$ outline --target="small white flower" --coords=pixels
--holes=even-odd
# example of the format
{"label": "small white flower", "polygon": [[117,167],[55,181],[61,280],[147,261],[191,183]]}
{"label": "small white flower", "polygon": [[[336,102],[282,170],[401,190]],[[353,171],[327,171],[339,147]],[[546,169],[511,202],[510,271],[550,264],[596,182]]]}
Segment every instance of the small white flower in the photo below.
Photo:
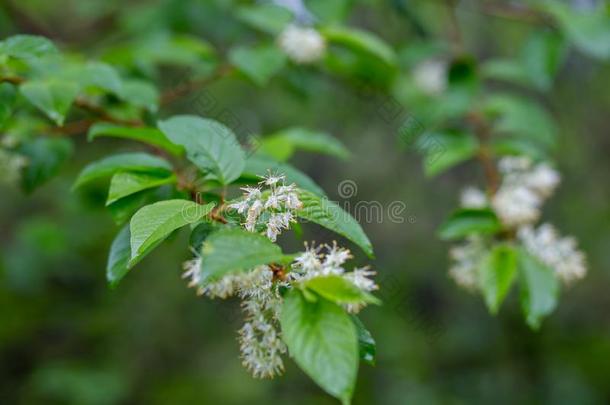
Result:
{"label": "small white flower", "polygon": [[466,187],[462,192],[460,198],[460,205],[465,208],[471,208],[475,209],[487,207],[488,203],[487,198],[485,193],[479,189],[475,187]]}
{"label": "small white flower", "polygon": [[510,174],[517,172],[521,172],[529,170],[532,166],[532,162],[530,158],[521,156],[509,156],[501,159],[498,164],[498,167],[501,173],[505,175]]}
{"label": "small white flower", "polygon": [[503,223],[508,226],[518,226],[534,222],[540,217],[540,208],[542,201],[540,197],[530,189],[525,186],[502,185],[492,199],[492,205],[496,213]]}
{"label": "small white flower", "polygon": [[278,192],[272,192],[269,196],[265,203],[264,208],[267,209],[279,209],[280,207],[282,195]]}
{"label": "small white flower", "polygon": [[244,192],[247,200],[251,200],[260,199],[261,197],[261,191],[259,187],[251,187],[248,186],[241,188]]}
{"label": "small white flower", "polygon": [[537,230],[530,226],[521,228],[518,233],[518,237],[528,252],[533,256],[537,258],[543,263],[553,269],[558,278],[567,285],[576,280],[584,277],[587,271],[586,260],[584,253],[578,250],[574,238],[570,237],[561,238],[555,228],[549,224],[543,224]]}
{"label": "small white flower", "polygon": [[442,93],[446,90],[448,81],[447,78],[447,63],[439,60],[427,60],[417,64],[413,70],[413,76],[416,86],[425,92],[432,95],[437,95]]}
{"label": "small white flower", "polygon": [[333,242],[333,246],[329,248],[325,256],[324,261],[324,266],[328,267],[333,268],[341,267],[347,260],[353,257],[349,249],[341,248],[337,246],[336,242]]}
{"label": "small white flower", "polygon": [[245,226],[245,229],[251,232],[255,231],[256,224],[259,216],[262,212],[264,208],[263,202],[260,200],[255,200],[252,204],[248,210]]}
{"label": "small white flower", "polygon": [[525,178],[526,185],[543,197],[549,197],[554,191],[560,181],[560,177],[559,173],[547,164],[541,163],[534,167],[534,168]]}
{"label": "small white flower", "polygon": [[228,207],[235,210],[240,214],[244,214],[249,208],[249,204],[247,200],[248,199],[244,199],[231,204]]}
{"label": "small white flower", "polygon": [[319,32],[312,28],[302,27],[292,24],[285,28],[279,36],[277,41],[279,46],[290,59],[295,62],[301,64],[313,63],[323,57],[326,49],[326,44],[324,39]]}
{"label": "small white flower", "polygon": [[478,266],[485,252],[485,248],[481,239],[477,237],[470,237],[461,245],[451,248],[449,254],[450,258],[453,262],[449,270],[450,277],[460,286],[470,291],[475,291],[478,287]]}

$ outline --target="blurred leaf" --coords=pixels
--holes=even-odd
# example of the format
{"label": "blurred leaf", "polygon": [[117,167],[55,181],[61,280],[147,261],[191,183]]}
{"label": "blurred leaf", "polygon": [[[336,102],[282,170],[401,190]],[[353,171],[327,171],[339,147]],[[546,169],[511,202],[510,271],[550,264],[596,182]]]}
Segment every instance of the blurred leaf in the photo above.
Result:
{"label": "blurred leaf", "polygon": [[537,259],[521,248],[518,253],[518,264],[520,276],[521,298],[521,305],[528,324],[532,329],[539,329],[542,318],[550,314],[556,307],[559,293],[559,283],[552,269],[543,264]]}
{"label": "blurred leaf", "polygon": [[292,19],[292,15],[290,11],[283,7],[272,4],[254,4],[256,5],[251,5],[239,7],[236,11],[235,14],[238,19],[254,28],[270,34],[274,36],[278,34],[289,24]]}
{"label": "blurred leaf", "polygon": [[501,230],[502,226],[495,213],[489,209],[466,209],[462,208],[454,212],[441,226],[439,230],[439,235],[441,239],[448,240],[459,239],[474,234],[494,234]]}
{"label": "blurred leaf", "polygon": [[245,155],[235,135],[231,129],[216,121],[189,115],[180,115],[158,122],[158,127],[173,143],[184,147],[188,159],[192,162],[206,175],[206,179],[218,181],[222,185],[230,184],[239,177],[245,166]]}
{"label": "blurred leaf", "polygon": [[337,304],[362,303],[381,304],[380,300],[375,297],[371,294],[362,290],[351,282],[340,276],[334,275],[328,275],[311,278],[303,283],[303,287],[316,293],[326,299]]}
{"label": "blurred leaf", "polygon": [[302,370],[313,379],[325,391],[339,399],[344,403],[350,403],[357,377],[359,357],[358,337],[356,327],[348,314],[340,307],[322,298],[318,298],[314,303],[306,300],[302,293],[297,290],[292,290],[287,293],[282,309],[280,321],[282,330],[282,337],[288,347],[290,354]]}
{"label": "blurred leaf", "polygon": [[119,232],[113,241],[110,248],[106,270],[106,278],[111,287],[116,287],[129,270],[128,264],[131,256],[130,237],[130,227],[127,223]]}
{"label": "blurred leaf", "polygon": [[485,256],[480,264],[478,274],[479,278],[478,282],[488,308],[492,314],[496,314],[509,291],[515,279],[517,266],[517,252],[513,246],[504,244],[494,246],[490,252]]}
{"label": "blurred leaf", "polygon": [[440,133],[427,134],[419,138],[417,148],[424,151],[424,168],[427,176],[435,176],[443,172],[460,163],[475,157],[479,149],[479,144],[477,140],[473,135],[465,133],[439,132]]}
{"label": "blurred leaf", "polygon": [[175,183],[176,178],[173,174],[169,175],[157,175],[148,173],[126,172],[117,172],[112,177],[106,203],[107,206],[123,198],[146,189],[154,188],[166,184]]}
{"label": "blurred leaf", "polygon": [[261,235],[237,228],[230,228],[226,227],[209,235],[204,242],[201,250],[203,283],[213,282],[226,274],[250,270],[256,266],[273,263],[289,261],[291,257],[283,254],[280,247]]}
{"label": "blurred leaf", "polygon": [[0,55],[6,55],[18,59],[29,59],[36,58],[57,52],[55,45],[48,39],[40,36],[28,35],[14,35],[0,42]]}
{"label": "blurred leaf", "polygon": [[305,0],[304,2],[313,15],[315,16],[316,20],[326,24],[333,23],[339,23],[345,20],[350,8],[351,2],[350,0]]}
{"label": "blurred leaf", "polygon": [[159,104],[159,94],[155,86],[145,81],[131,79],[133,80],[123,81],[123,88],[121,98],[128,103],[132,104],[137,107],[145,108],[151,112],[156,112]]}
{"label": "blurred leaf", "polygon": [[248,157],[242,175],[243,178],[260,181],[262,175],[267,175],[270,170],[273,173],[281,173],[285,175],[287,183],[295,183],[298,187],[312,192],[325,197],[324,191],[308,176],[289,164],[279,162],[261,155],[254,154]]}
{"label": "blurred leaf", "polygon": [[119,171],[131,171],[160,174],[168,174],[172,172],[172,167],[169,162],[159,157],[145,153],[124,153],[122,154],[115,154],[89,164],[81,171],[73,186],[73,190],[97,179],[110,176]]}
{"label": "blurred leaf", "polygon": [[485,63],[482,68],[483,75],[489,78],[503,80],[525,86],[530,86],[543,91],[549,90],[558,71],[565,58],[566,52],[565,41],[554,31],[534,31],[523,47],[518,59],[493,59]]}
{"label": "blurred leaf", "polygon": [[523,155],[528,156],[534,160],[544,160],[548,159],[547,155],[540,145],[528,139],[520,138],[503,137],[494,139],[491,142],[491,148],[494,154],[499,156],[510,155]]}
{"label": "blurred leaf", "polygon": [[373,257],[373,250],[372,245],[359,223],[347,212],[343,210],[340,206],[326,198],[305,190],[299,190],[299,198],[303,204],[303,208],[295,212],[299,218],[311,221],[343,236],[359,246],[369,257]]}
{"label": "blurred leaf", "polygon": [[8,83],[0,83],[0,128],[2,128],[7,120],[9,119],[12,114],[13,110],[13,106],[15,102],[16,98],[16,92],[15,88],[12,84]]}
{"label": "blurred leaf", "polygon": [[563,31],[579,50],[593,57],[604,59],[610,59],[610,12],[603,8],[603,2],[598,3],[598,8],[587,11],[580,11],[572,10],[569,5],[554,1],[547,1],[541,3],[546,11],[555,17]]}
{"label": "blurred leaf", "polygon": [[526,43],[521,56],[525,70],[532,84],[537,88],[541,90],[549,90],[553,83],[554,78],[565,58],[566,53],[566,49],[564,41],[556,32],[550,31],[535,31]]}
{"label": "blurred leaf", "polygon": [[260,150],[264,153],[269,155],[280,161],[284,161],[291,157],[296,149],[300,149],[312,152],[326,154],[343,159],[349,158],[349,152],[340,141],[327,133],[309,130],[304,128],[294,127],[290,127],[279,131],[262,139],[260,145]]}
{"label": "blurred leaf", "polygon": [[350,316],[356,327],[358,338],[360,359],[366,363],[370,365],[374,366],[376,362],[375,360],[376,354],[376,343],[370,332],[366,328],[359,318],[355,315],[350,315]]}
{"label": "blurred leaf", "polygon": [[43,138],[36,138],[24,143],[18,149],[20,153],[28,158],[28,164],[23,171],[22,181],[23,187],[29,193],[42,184],[56,175],[64,162],[69,158],[73,150],[73,145],[69,140],[65,139]]}
{"label": "blurred leaf", "polygon": [[331,43],[342,45],[355,51],[364,53],[377,58],[390,66],[395,66],[397,62],[397,57],[393,49],[381,39],[372,33],[357,29],[340,26],[330,26],[322,29],[321,31],[324,37]]}
{"label": "blurred leaf", "polygon": [[65,117],[71,106],[79,90],[77,84],[70,82],[52,80],[47,81],[32,81],[26,82],[20,85],[20,92],[36,107],[42,111],[59,126],[63,125]]}
{"label": "blurred leaf", "polygon": [[121,78],[116,70],[110,65],[100,62],[89,62],[84,65],[78,76],[80,82],[83,87],[96,87],[121,97],[123,90],[123,84]]}
{"label": "blurred leaf", "polygon": [[256,84],[260,86],[265,86],[273,76],[277,74],[286,64],[286,56],[274,45],[260,45],[256,47],[248,47],[240,46],[231,49],[229,53],[229,59],[232,65]]}
{"label": "blurred leaf", "polygon": [[178,155],[182,153],[183,149],[173,143],[159,130],[155,128],[145,127],[129,127],[103,122],[98,122],[91,126],[87,136],[90,141],[98,137],[112,137],[135,140],[162,148],[173,154]]}
{"label": "blurred leaf", "polygon": [[544,108],[537,103],[528,99],[508,94],[500,94],[489,97],[485,102],[484,109],[486,113],[497,118],[493,128],[496,132],[509,134],[535,141],[548,148],[555,145],[557,133],[557,129],[551,116]]}
{"label": "blurred leaf", "polygon": [[150,251],[151,247],[155,246],[166,238],[171,232],[184,226],[198,221],[211,212],[216,203],[201,205],[191,201],[185,200],[167,200],[151,204],[143,207],[135,213],[130,222],[131,244],[131,256],[128,267],[133,267],[144,255]]}

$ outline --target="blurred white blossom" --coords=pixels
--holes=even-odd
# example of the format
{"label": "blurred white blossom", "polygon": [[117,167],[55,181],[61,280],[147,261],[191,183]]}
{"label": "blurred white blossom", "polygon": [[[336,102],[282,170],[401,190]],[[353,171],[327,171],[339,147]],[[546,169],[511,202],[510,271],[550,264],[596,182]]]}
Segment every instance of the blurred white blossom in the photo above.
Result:
{"label": "blurred white blossom", "polygon": [[533,223],[540,217],[542,205],[545,199],[551,196],[560,181],[560,174],[546,163],[540,163],[536,165],[527,157],[505,157],[498,163],[499,171],[503,176],[501,185],[492,198],[491,204],[498,216],[504,224],[510,227],[517,227]]}
{"label": "blurred white blossom", "polygon": [[278,45],[289,58],[296,63],[301,64],[307,64],[315,62],[323,57],[326,49],[326,42],[320,33],[313,28],[300,26],[292,24],[287,26],[279,36],[277,40]]}
{"label": "blurred white blossom", "polygon": [[583,278],[587,273],[586,259],[584,253],[577,249],[577,244],[575,239],[571,237],[561,237],[553,226],[549,224],[544,224],[536,229],[530,226],[522,227],[518,233],[518,238],[529,253],[554,270],[555,273],[560,280],[566,284],[569,284],[576,280]]}
{"label": "blurred white blossom", "polygon": [[430,59],[419,63],[414,68],[412,72],[415,84],[419,89],[430,95],[437,95],[442,93],[446,90],[448,82],[447,80],[448,68],[447,64],[445,61],[434,59]]}
{"label": "blurred white blossom", "polygon": [[481,190],[475,187],[470,186],[462,190],[460,197],[460,203],[461,207],[466,208],[472,208],[474,209],[487,207],[488,203],[486,194]]}
{"label": "blurred white blossom", "polygon": [[452,262],[449,271],[450,277],[460,286],[468,290],[473,291],[478,288],[478,267],[486,251],[485,245],[482,239],[475,236],[471,236],[462,244],[451,248],[449,255]]}

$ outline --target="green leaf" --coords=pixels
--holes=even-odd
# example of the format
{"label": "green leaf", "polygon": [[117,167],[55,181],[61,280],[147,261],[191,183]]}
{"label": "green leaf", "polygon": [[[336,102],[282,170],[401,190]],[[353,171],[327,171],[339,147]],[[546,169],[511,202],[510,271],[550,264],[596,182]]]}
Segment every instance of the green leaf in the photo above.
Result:
{"label": "green leaf", "polygon": [[206,174],[206,179],[215,180],[224,185],[230,184],[240,176],[245,164],[245,155],[234,133],[227,127],[216,121],[188,115],[179,115],[159,122],[157,127],[175,144],[182,146],[186,151],[187,158]]}
{"label": "green leaf", "polygon": [[63,81],[50,80],[48,81],[30,81],[20,85],[20,91],[28,101],[43,112],[59,126],[63,125],[65,117],[73,102],[79,90],[77,84]]}
{"label": "green leaf", "polygon": [[91,163],[84,168],[79,175],[73,186],[74,189],[97,179],[110,176],[119,171],[126,171],[145,172],[151,174],[168,174],[172,171],[172,167],[169,162],[159,157],[144,153],[124,153],[122,154],[115,154]]}
{"label": "green leaf", "polygon": [[123,91],[123,84],[121,78],[116,70],[111,66],[105,63],[99,62],[88,62],[82,69],[78,76],[83,87],[95,87],[106,91],[120,97]]}
{"label": "green leaf", "polygon": [[292,290],[287,295],[281,311],[280,321],[282,330],[282,337],[288,347],[290,354],[301,369],[323,389],[344,403],[349,403],[353,394],[358,370],[359,354],[358,337],[356,327],[348,314],[339,306],[322,298],[318,299],[314,302],[308,302],[299,290]]}
{"label": "green leaf", "polygon": [[420,137],[417,147],[425,153],[424,163],[425,174],[429,176],[435,176],[460,163],[475,157],[479,149],[479,144],[475,137],[470,134],[464,133],[458,133],[444,132],[442,133],[435,133]]}
{"label": "green leaf", "polygon": [[112,137],[135,140],[141,142],[162,148],[173,154],[178,155],[183,152],[183,148],[169,141],[165,135],[159,130],[155,128],[143,127],[132,127],[122,126],[110,123],[103,122],[99,122],[90,127],[88,134],[88,140],[92,140],[99,137]]}
{"label": "green leaf", "polygon": [[73,151],[73,145],[69,140],[65,139],[43,138],[36,138],[21,145],[17,151],[28,158],[28,164],[23,171],[22,180],[22,184],[25,191],[30,192],[50,179],[58,173],[61,167],[71,155]]}
{"label": "green leaf", "polygon": [[283,254],[279,246],[260,234],[253,233],[237,228],[230,228],[226,227],[211,234],[205,240],[201,251],[203,283],[216,280],[226,274],[249,270],[257,266],[271,263],[288,261],[292,257]]}
{"label": "green leaf", "polygon": [[479,285],[485,299],[487,306],[492,314],[496,314],[509,291],[515,279],[517,266],[517,252],[514,247],[507,245],[497,245],[484,257],[480,264],[478,273],[479,279]]}
{"label": "green leaf", "polygon": [[40,36],[26,35],[16,35],[6,39],[0,43],[0,55],[7,55],[14,58],[27,60],[40,57],[58,52],[55,46],[49,39]]}
{"label": "green leaf", "polygon": [[209,213],[214,207],[216,203],[210,203],[203,206],[192,201],[176,199],[163,201],[148,205],[143,207],[135,213],[130,222],[131,242],[131,255],[129,267],[132,267],[149,249],[162,241],[172,232],[188,224],[197,222]]}
{"label": "green leaf", "polygon": [[350,316],[356,327],[358,338],[359,351],[360,359],[366,363],[373,366],[375,365],[376,349],[376,343],[370,332],[366,328],[359,318],[355,315],[350,315]]}
{"label": "green leaf", "polygon": [[535,31],[528,40],[523,49],[521,57],[524,69],[528,76],[531,83],[537,88],[541,90],[549,90],[553,83],[554,78],[565,58],[566,54],[566,47],[563,39],[557,32],[551,31]]}
{"label": "green leaf", "polygon": [[600,2],[598,8],[586,11],[580,11],[572,10],[569,5],[554,1],[545,1],[543,6],[550,14],[554,16],[562,30],[578,49],[591,56],[602,59],[610,59],[610,13],[604,9],[604,2]]}
{"label": "green leaf", "polygon": [[499,156],[510,155],[523,155],[531,157],[534,161],[543,160],[548,160],[548,155],[539,144],[527,139],[516,137],[505,137],[498,139],[491,140],[491,148],[494,154]]}
{"label": "green leaf", "polygon": [[113,175],[111,181],[109,191],[106,203],[107,206],[125,197],[144,190],[175,182],[176,178],[173,174],[169,175],[158,175],[146,173],[130,172],[118,172]]}
{"label": "green leaf", "polygon": [[502,226],[495,213],[489,209],[459,209],[451,215],[449,219],[442,224],[439,230],[439,235],[441,239],[447,240],[458,239],[474,234],[493,234],[501,230]]}
{"label": "green leaf", "polygon": [[371,294],[362,290],[351,282],[340,276],[334,275],[327,275],[313,278],[304,282],[302,286],[307,289],[313,291],[322,297],[330,301],[338,304],[359,303],[381,304],[380,300],[375,297]]}
{"label": "green leaf", "polygon": [[537,103],[528,99],[508,94],[499,94],[490,97],[486,100],[484,108],[487,114],[497,118],[493,128],[495,132],[502,133],[525,138],[538,143],[548,148],[553,146],[556,141],[557,129],[551,116],[544,108]]}
{"label": "green leaf", "polygon": [[303,219],[311,221],[335,232],[345,237],[360,247],[369,257],[373,257],[373,249],[371,243],[359,224],[351,215],[336,204],[325,198],[305,190],[299,190],[299,197],[303,204],[303,208],[296,211],[297,216]]}
{"label": "green leaf", "polygon": [[106,270],[106,278],[111,287],[115,287],[129,271],[128,263],[131,255],[130,238],[130,228],[127,223],[119,232],[111,244]]}
{"label": "green leaf", "polygon": [[158,108],[160,97],[156,87],[146,81],[136,80],[123,81],[121,99],[137,107],[145,108],[151,112],[156,112]]}
{"label": "green leaf", "polygon": [[150,190],[144,190],[121,199],[111,204],[106,207],[117,225],[121,225],[130,220],[130,219],[137,210],[143,206],[151,202],[151,194]]}
{"label": "green leaf", "polygon": [[256,47],[247,47],[241,46],[231,49],[229,53],[229,61],[242,73],[256,84],[260,86],[265,86],[273,76],[279,72],[286,65],[286,56],[274,45],[261,45]]}
{"label": "green leaf", "polygon": [[277,35],[289,24],[292,19],[292,15],[286,8],[271,4],[258,4],[252,5],[238,7],[235,13],[237,18],[248,25],[254,28],[273,35]]}
{"label": "green leaf", "polygon": [[543,264],[536,258],[521,248],[518,253],[518,265],[520,276],[521,298],[521,305],[528,324],[532,329],[539,329],[542,318],[550,314],[556,307],[560,288],[559,283],[552,269]]}
{"label": "green leaf", "polygon": [[269,155],[280,161],[284,161],[291,157],[296,149],[312,152],[331,155],[343,159],[349,158],[349,152],[341,142],[327,133],[309,130],[304,128],[294,127],[284,129],[269,136],[263,138],[260,144],[260,151]]}
{"label": "green leaf", "polygon": [[11,115],[13,111],[13,106],[15,102],[16,98],[16,92],[15,88],[12,84],[8,83],[0,83],[0,129],[2,127]]}
{"label": "green leaf", "polygon": [[270,171],[273,173],[281,173],[285,175],[287,184],[295,183],[298,187],[312,192],[325,197],[324,191],[308,176],[291,165],[290,164],[278,162],[270,158],[260,155],[255,154],[248,157],[241,177],[251,180],[260,181],[262,175],[266,175]]}
{"label": "green leaf", "polygon": [[366,31],[350,28],[343,26],[331,26],[321,30],[323,36],[331,43],[342,45],[353,50],[373,56],[390,66],[396,65],[397,61],[397,57],[393,49],[381,39],[375,35]]}

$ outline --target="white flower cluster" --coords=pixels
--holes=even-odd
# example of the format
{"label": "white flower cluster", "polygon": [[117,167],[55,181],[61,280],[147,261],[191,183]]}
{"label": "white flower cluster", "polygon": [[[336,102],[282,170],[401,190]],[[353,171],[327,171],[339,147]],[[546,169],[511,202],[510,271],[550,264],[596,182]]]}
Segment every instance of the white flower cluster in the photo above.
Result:
{"label": "white flower cluster", "polygon": [[448,82],[447,76],[448,74],[448,67],[445,61],[434,59],[429,59],[420,63],[415,66],[412,73],[415,84],[417,87],[426,93],[432,95],[437,95],[442,93],[446,90]]}
{"label": "white flower cluster", "polygon": [[570,284],[574,281],[583,278],[587,273],[586,260],[584,253],[578,250],[576,240],[572,237],[566,237],[562,238],[551,224],[544,224],[536,229],[530,226],[522,227],[518,233],[518,237],[527,251],[533,256],[537,258],[553,270],[559,279],[566,284]]}
{"label": "white flower cluster", "polygon": [[[271,378],[282,373],[284,369],[282,357],[287,351],[286,344],[282,341],[279,326],[279,315],[282,299],[278,291],[280,287],[291,288],[291,283],[297,283],[321,276],[336,275],[343,277],[362,290],[368,292],[379,288],[371,278],[375,273],[367,268],[357,268],[350,272],[346,271],[342,265],[353,256],[348,249],[340,248],[335,243],[331,246],[306,247],[306,251],[297,257],[286,276],[279,279],[274,279],[274,273],[268,265],[259,266],[247,272],[228,274],[211,283],[202,283],[202,261],[200,257],[185,262],[183,278],[189,278],[189,287],[196,287],[199,295],[206,295],[211,298],[227,298],[237,295],[242,301],[242,308],[245,314],[245,323],[239,331],[239,338],[242,363],[256,378]],[[367,303],[356,302],[345,305],[346,310],[352,313],[358,313]]]}
{"label": "white flower cluster", "polygon": [[506,157],[499,161],[499,169],[503,176],[502,184],[491,200],[491,204],[498,216],[505,225],[511,227],[517,227],[535,222],[540,216],[540,209],[545,199],[551,195],[560,181],[560,176],[558,172],[545,163],[534,165],[528,157]]}
{"label": "white flower cluster", "polygon": [[[334,275],[341,276],[352,283],[361,290],[368,292],[376,290],[378,287],[370,277],[375,275],[376,273],[368,268],[355,268],[352,272],[347,272],[343,266],[346,261],[352,257],[350,250],[338,247],[335,241],[332,246],[325,245],[315,246],[306,246],[306,251],[300,255],[296,257],[291,272],[287,274],[291,281],[299,282],[322,276]],[[346,305],[346,309],[352,313],[357,313],[367,304],[363,303],[355,303]]]}
{"label": "white flower cluster", "polygon": [[[567,284],[584,277],[587,271],[585,254],[577,249],[576,240],[571,237],[562,238],[551,224],[545,224],[535,229],[532,224],[540,218],[540,209],[544,200],[550,196],[560,182],[560,174],[545,163],[534,164],[528,157],[507,157],[499,161],[499,169],[503,177],[501,185],[489,202],[484,192],[474,187],[469,187],[463,190],[460,201],[461,206],[465,208],[483,208],[491,206],[505,226],[516,230],[517,241],[534,257],[549,267],[553,269],[558,279]],[[454,263],[448,272],[457,284],[469,290],[476,290],[478,281],[478,266],[487,250],[482,237],[469,237],[465,243],[450,250],[450,257]]]}
{"label": "white flower cluster", "polygon": [[454,263],[452,265],[449,270],[450,277],[460,286],[470,291],[475,291],[478,287],[478,267],[486,249],[483,241],[480,237],[472,236],[466,240],[464,244],[451,248],[449,254]]}
{"label": "white flower cluster", "polygon": [[268,266],[260,266],[247,272],[228,274],[216,281],[201,286],[202,277],[201,266],[201,257],[185,262],[183,278],[190,278],[189,287],[196,287],[199,295],[206,295],[211,298],[220,298],[224,299],[237,295],[242,301],[242,308],[246,316],[246,321],[239,331],[239,338],[242,363],[256,378],[271,378],[282,373],[284,368],[281,356],[287,350],[285,345],[281,339],[278,324],[281,298],[273,281],[273,273]]}
{"label": "white flower cluster", "polygon": [[20,155],[14,153],[10,153],[0,148],[0,172],[3,174],[0,178],[0,182],[8,184],[12,184],[19,180],[21,171],[28,163],[27,159]]}
{"label": "white flower cluster", "polygon": [[312,28],[292,24],[287,26],[279,36],[277,42],[279,46],[288,57],[297,64],[307,64],[312,63],[322,58],[326,49],[326,43],[324,39],[318,31]]}
{"label": "white flower cluster", "polygon": [[[245,229],[251,232],[255,232],[260,222],[265,222],[265,234],[271,241],[275,241],[283,229],[289,229],[291,222],[297,222],[292,212],[302,208],[302,204],[298,197],[295,184],[285,185],[285,175],[268,175],[260,182],[258,187],[245,187],[241,189],[245,192],[243,199],[228,206],[230,208],[235,210],[240,214],[246,214],[246,220],[244,224]],[[262,190],[262,186],[267,186],[270,190]],[[262,215],[265,213],[269,215]]]}

